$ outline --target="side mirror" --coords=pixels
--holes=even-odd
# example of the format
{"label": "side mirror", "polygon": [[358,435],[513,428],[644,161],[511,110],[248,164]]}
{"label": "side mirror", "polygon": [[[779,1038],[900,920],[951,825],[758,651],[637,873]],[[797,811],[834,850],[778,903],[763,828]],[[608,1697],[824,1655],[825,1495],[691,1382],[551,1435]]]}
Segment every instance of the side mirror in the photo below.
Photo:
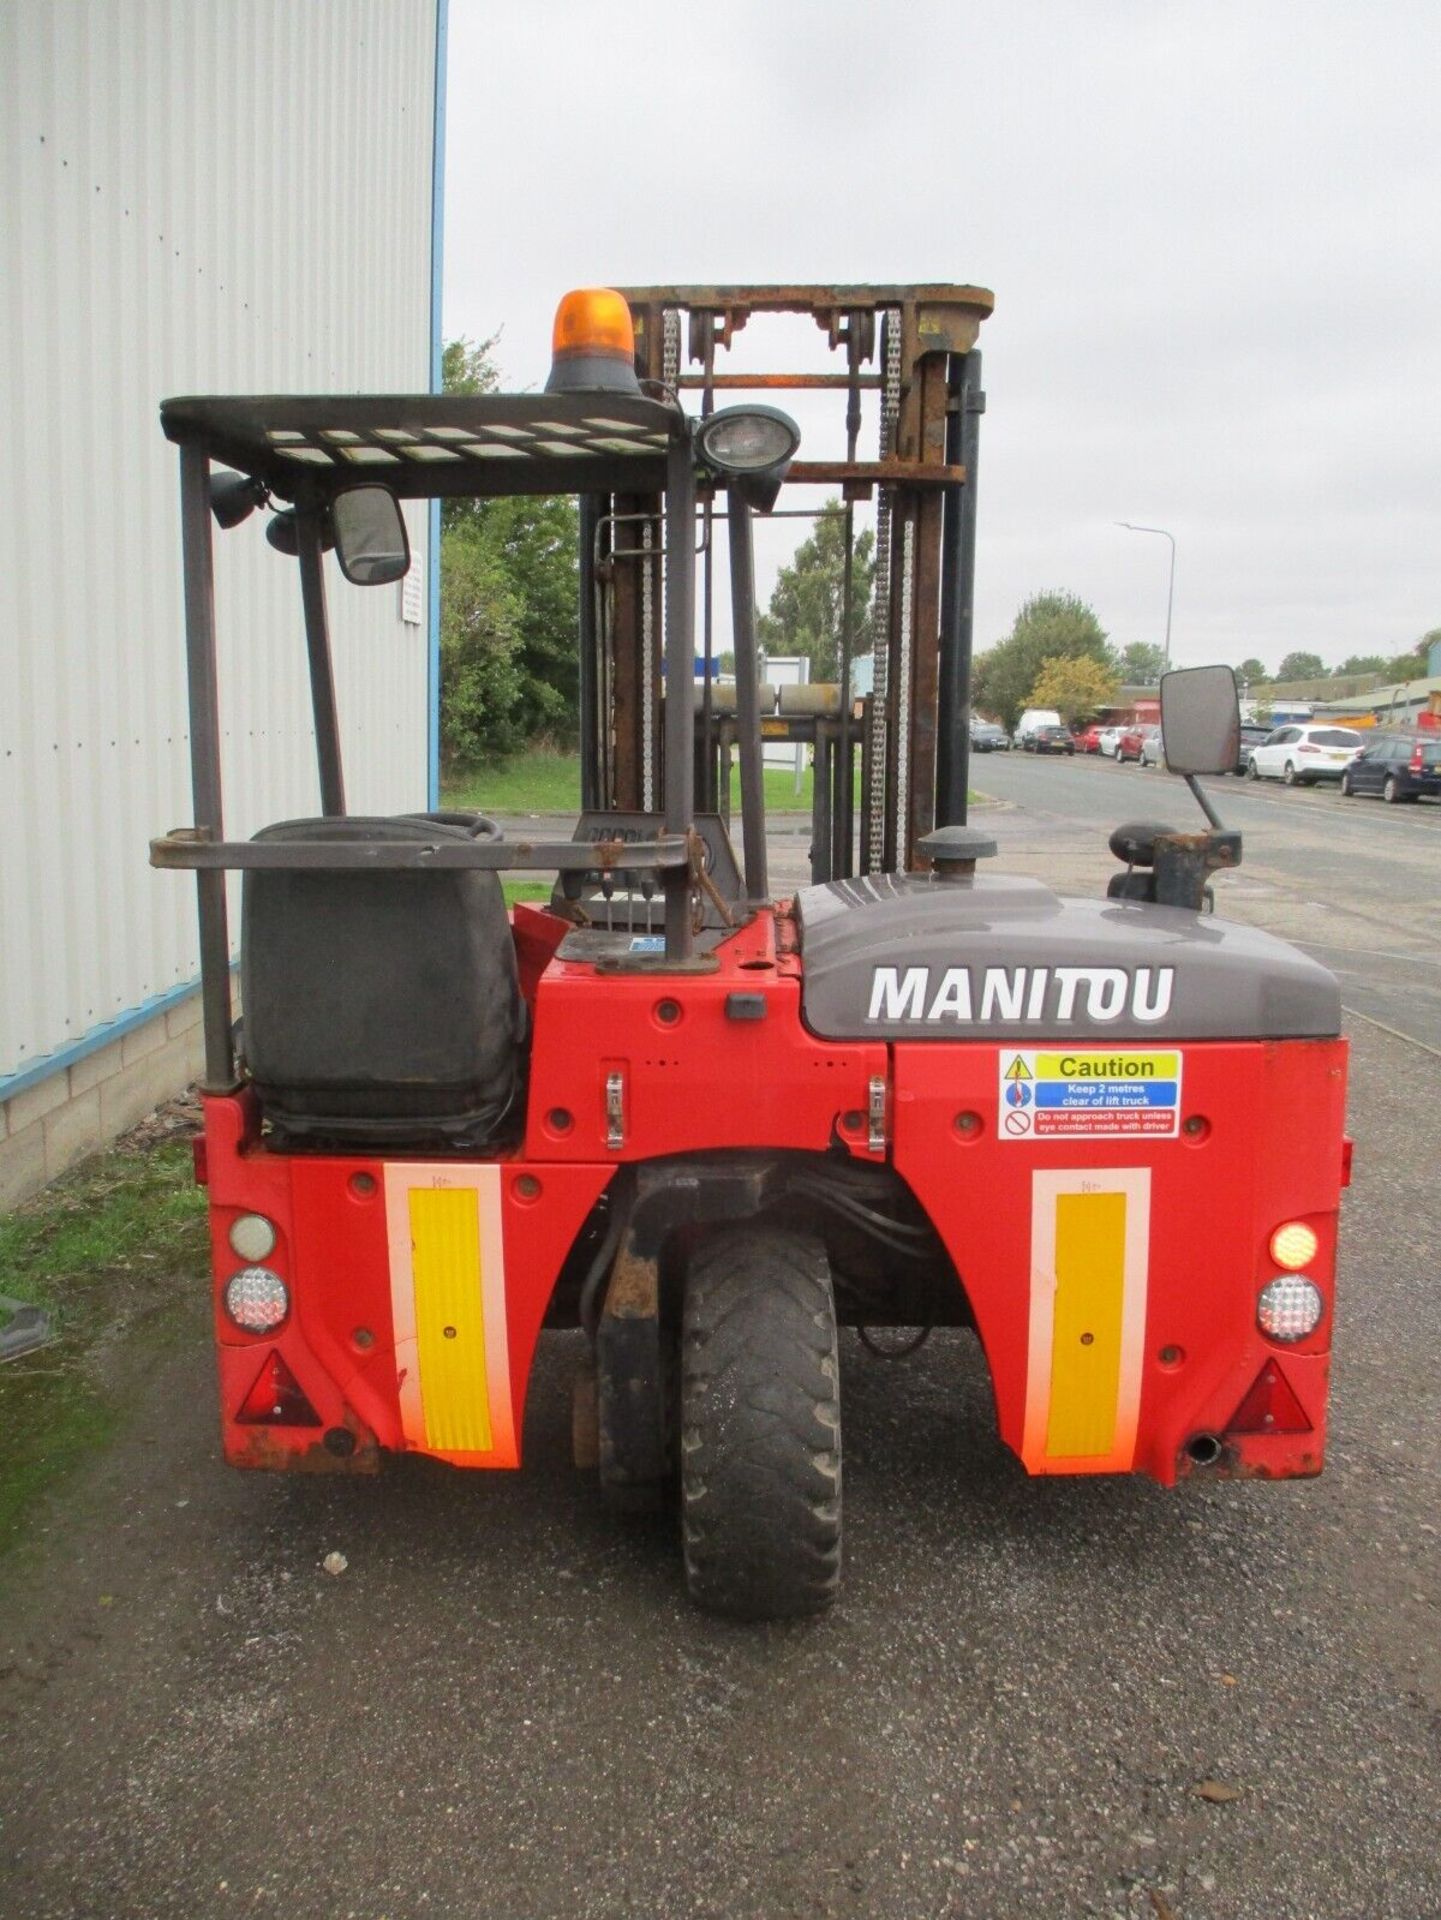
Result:
{"label": "side mirror", "polygon": [[1240,714],[1235,675],[1228,666],[1219,665],[1169,671],[1160,678],[1161,719],[1166,763],[1170,771],[1184,775],[1217,774],[1231,771],[1236,764],[1239,746]]}
{"label": "side mirror", "polygon": [[354,585],[369,586],[390,584],[402,580],[410,566],[410,553],[406,526],[396,497],[383,485],[362,485],[337,493],[330,507],[337,556],[344,577]]}

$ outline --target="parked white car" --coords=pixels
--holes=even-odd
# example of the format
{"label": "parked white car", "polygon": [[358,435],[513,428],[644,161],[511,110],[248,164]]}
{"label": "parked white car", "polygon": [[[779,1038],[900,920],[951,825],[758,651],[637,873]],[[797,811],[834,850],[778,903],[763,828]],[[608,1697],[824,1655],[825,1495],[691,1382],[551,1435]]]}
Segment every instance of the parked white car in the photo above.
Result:
{"label": "parked white car", "polygon": [[1140,753],[1140,762],[1142,766],[1164,766],[1165,762],[1163,737],[1160,726],[1151,726],[1144,729]]}
{"label": "parked white car", "polygon": [[1117,756],[1119,740],[1124,728],[1113,726],[1102,730],[1099,736],[1099,751],[1103,756],[1113,758]]}
{"label": "parked white car", "polygon": [[1340,780],[1342,773],[1364,744],[1360,733],[1348,728],[1322,724],[1290,724],[1273,730],[1266,740],[1252,749],[1247,765],[1248,778],[1279,778],[1289,785],[1311,785],[1321,779]]}

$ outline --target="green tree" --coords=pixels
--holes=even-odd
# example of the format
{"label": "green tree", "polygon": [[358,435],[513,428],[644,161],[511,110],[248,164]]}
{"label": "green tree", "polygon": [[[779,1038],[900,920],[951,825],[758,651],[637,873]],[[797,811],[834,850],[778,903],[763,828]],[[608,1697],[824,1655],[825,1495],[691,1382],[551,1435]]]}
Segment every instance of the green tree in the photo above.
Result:
{"label": "green tree", "polygon": [[500,758],[524,745],[525,736],[520,722],[522,678],[519,660],[520,610],[517,597],[494,551],[478,529],[464,526],[443,532],[441,583],[441,749],[447,767],[469,767],[488,759]]}
{"label": "green tree", "polygon": [[1119,688],[1117,676],[1108,666],[1090,655],[1053,658],[1045,661],[1026,701],[1030,707],[1056,710],[1068,724],[1090,721],[1102,707],[1114,704]]}
{"label": "green tree", "polygon": [[[489,499],[452,499],[442,503],[441,582],[442,744],[448,763],[467,765],[511,753],[539,735],[569,745],[577,730],[578,513],[569,496],[497,496]],[[491,393],[499,382],[491,357],[498,335],[477,343],[461,336],[445,346],[442,367],[445,390],[464,394]]]}
{"label": "green tree", "polygon": [[1432,629],[1412,647],[1388,661],[1383,669],[1390,678],[1397,681],[1426,677],[1428,673],[1429,649],[1441,636],[1441,629]]}
{"label": "green tree", "polygon": [[[810,660],[812,680],[834,682],[839,678],[844,579],[845,515],[839,501],[832,501],[822,510],[811,536],[798,547],[791,563],[779,571],[768,609],[757,621],[757,639],[769,654],[802,654]],[[874,566],[874,535],[866,529],[855,540],[853,559],[852,614],[852,654],[867,645]]]}
{"label": "green tree", "polygon": [[467,336],[460,336],[444,345],[442,356],[442,384],[444,392],[460,394],[476,394],[494,392],[499,385],[499,375],[493,363],[493,352],[500,338],[499,331],[476,343]]}
{"label": "green tree", "polygon": [[995,715],[1007,729],[1012,731],[1047,661],[1087,657],[1114,672],[1114,661],[1106,637],[1093,610],[1076,596],[1058,591],[1034,596],[1021,607],[1009,635],[977,659],[973,678],[972,706],[979,711]]}
{"label": "green tree", "polygon": [[1251,687],[1267,683],[1270,677],[1263,663],[1255,657],[1249,657],[1234,667],[1234,673],[1237,681]]}
{"label": "green tree", "polygon": [[1298,650],[1288,653],[1280,662],[1276,678],[1279,683],[1288,683],[1322,678],[1326,676],[1327,670],[1319,655],[1310,652]]}
{"label": "green tree", "polygon": [[579,535],[577,504],[572,496],[500,496],[483,502],[482,532],[518,602],[518,663],[521,679],[516,719],[524,739],[546,738],[558,745],[573,746],[578,734],[579,671],[578,658]]}
{"label": "green tree", "polygon": [[1119,653],[1119,668],[1121,680],[1127,685],[1149,687],[1158,683],[1165,664],[1164,649],[1154,643],[1132,642]]}
{"label": "green tree", "polygon": [[1387,664],[1386,657],[1377,654],[1371,655],[1354,655],[1349,657],[1333,670],[1336,677],[1386,672]]}

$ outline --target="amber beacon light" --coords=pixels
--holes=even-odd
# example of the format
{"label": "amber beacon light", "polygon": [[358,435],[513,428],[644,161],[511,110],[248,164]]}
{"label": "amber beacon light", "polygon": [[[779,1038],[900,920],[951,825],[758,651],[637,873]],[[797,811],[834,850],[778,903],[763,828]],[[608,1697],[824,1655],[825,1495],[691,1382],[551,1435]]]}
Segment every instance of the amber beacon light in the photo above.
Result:
{"label": "amber beacon light", "polygon": [[560,301],[554,322],[552,370],[545,386],[547,393],[587,392],[640,393],[634,365],[635,347],[632,318],[624,297],[610,288],[589,288],[570,291]]}

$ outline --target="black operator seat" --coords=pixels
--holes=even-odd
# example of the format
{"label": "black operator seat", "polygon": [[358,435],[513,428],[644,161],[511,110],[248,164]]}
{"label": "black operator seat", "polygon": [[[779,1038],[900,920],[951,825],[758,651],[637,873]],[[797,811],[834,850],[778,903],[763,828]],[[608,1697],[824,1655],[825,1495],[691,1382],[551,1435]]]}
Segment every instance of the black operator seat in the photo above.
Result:
{"label": "black operator seat", "polygon": [[[504,1137],[521,1103],[526,1022],[512,935],[499,876],[489,871],[250,869],[244,874],[241,971],[244,1059],[274,1143],[289,1148],[481,1149]],[[258,842],[415,842],[501,838],[496,824],[482,815],[443,813],[389,817],[348,816],[279,822],[253,836]]]}

